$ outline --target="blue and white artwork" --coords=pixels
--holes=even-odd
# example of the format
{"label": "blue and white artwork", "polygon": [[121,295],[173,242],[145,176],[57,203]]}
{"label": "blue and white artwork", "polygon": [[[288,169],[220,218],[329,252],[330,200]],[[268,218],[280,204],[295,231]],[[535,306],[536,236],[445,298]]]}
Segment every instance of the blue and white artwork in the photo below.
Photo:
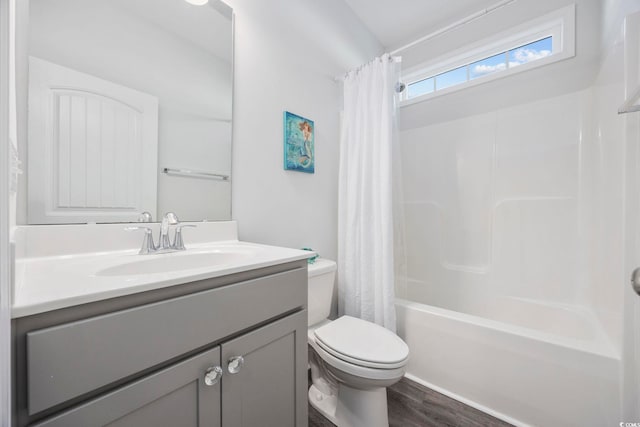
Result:
{"label": "blue and white artwork", "polygon": [[310,173],[314,173],[315,164],[314,139],[314,122],[310,120],[289,112],[284,111],[284,169]]}

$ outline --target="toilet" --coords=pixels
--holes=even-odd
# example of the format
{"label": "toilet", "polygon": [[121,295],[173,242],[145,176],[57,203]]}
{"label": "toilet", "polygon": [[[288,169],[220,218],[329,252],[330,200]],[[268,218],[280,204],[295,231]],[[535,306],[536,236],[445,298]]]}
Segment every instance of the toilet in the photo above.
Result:
{"label": "toilet", "polygon": [[332,321],[328,319],[330,312],[337,264],[333,261],[320,258],[308,266],[308,324],[309,362],[311,370],[312,383],[308,395],[310,404],[338,427],[388,427],[386,387],[395,384],[403,377],[410,350],[402,339],[387,329],[367,321],[349,316],[344,316]]}

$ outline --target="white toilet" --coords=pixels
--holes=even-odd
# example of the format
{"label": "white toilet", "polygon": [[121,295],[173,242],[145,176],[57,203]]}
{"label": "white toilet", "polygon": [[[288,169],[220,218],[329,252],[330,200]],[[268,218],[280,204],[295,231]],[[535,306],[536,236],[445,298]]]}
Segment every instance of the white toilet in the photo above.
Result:
{"label": "white toilet", "polygon": [[313,385],[309,389],[309,400],[312,406],[339,427],[388,427],[386,387],[398,382],[405,373],[405,367],[409,354],[408,346],[397,335],[382,327],[367,321],[348,316],[343,316],[333,321],[327,320],[330,312],[335,275],[337,267],[335,262],[324,259],[317,259],[315,263],[308,265],[309,286],[308,295],[308,309],[309,315],[308,342],[311,347],[309,355]]}

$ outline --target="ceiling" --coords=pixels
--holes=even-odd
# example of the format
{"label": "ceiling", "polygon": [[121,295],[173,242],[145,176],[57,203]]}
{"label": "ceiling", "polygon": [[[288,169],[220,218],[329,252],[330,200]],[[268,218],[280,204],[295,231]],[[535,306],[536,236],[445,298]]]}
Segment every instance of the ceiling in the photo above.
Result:
{"label": "ceiling", "polygon": [[498,0],[378,0],[374,1],[368,0],[344,0],[378,39],[381,44],[387,49],[394,48],[446,26],[454,22],[495,4]]}

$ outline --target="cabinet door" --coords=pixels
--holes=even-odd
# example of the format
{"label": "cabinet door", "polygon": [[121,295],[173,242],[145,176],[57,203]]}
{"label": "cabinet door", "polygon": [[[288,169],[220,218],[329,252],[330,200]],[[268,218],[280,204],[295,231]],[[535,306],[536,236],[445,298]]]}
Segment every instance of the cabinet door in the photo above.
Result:
{"label": "cabinet door", "polygon": [[239,337],[222,345],[222,356],[224,372],[222,383],[222,418],[224,427],[307,427],[307,312],[304,310]]}
{"label": "cabinet door", "polygon": [[216,347],[155,373],[93,400],[36,424],[37,427],[96,427],[100,426],[121,427],[219,427],[221,419],[220,408],[220,347]]}

